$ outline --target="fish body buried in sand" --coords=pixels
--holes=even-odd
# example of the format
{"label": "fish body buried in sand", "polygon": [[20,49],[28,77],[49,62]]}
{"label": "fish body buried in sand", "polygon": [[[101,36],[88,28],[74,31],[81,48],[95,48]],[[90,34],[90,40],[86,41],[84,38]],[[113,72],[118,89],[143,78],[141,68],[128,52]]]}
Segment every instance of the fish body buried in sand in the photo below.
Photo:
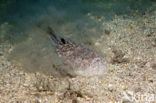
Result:
{"label": "fish body buried in sand", "polygon": [[67,38],[62,37],[53,32],[53,31],[49,26],[48,31],[48,33],[50,37],[50,39],[52,43],[55,47],[57,53],[59,57],[61,57],[65,59],[72,67],[75,75],[86,76],[103,75],[107,70],[107,64],[103,57],[100,56],[94,52],[94,51],[87,48],[82,47],[82,46],[77,44],[71,40]]}

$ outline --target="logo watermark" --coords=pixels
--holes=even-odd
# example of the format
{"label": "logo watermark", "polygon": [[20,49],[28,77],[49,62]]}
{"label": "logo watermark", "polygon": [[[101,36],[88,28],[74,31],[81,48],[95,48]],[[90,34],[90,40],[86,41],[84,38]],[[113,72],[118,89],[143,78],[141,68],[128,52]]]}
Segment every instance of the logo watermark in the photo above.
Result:
{"label": "logo watermark", "polygon": [[123,96],[123,101],[126,100],[131,102],[140,103],[149,103],[154,102],[155,103],[156,99],[156,95],[155,94],[145,93],[139,93],[141,92],[135,93],[131,91],[128,92],[125,92],[123,93],[124,97]]}

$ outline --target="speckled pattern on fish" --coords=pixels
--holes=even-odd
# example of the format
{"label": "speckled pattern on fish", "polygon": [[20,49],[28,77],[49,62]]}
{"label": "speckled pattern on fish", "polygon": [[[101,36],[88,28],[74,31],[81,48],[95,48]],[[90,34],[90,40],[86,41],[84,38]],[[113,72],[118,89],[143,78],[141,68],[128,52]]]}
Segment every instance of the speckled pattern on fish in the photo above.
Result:
{"label": "speckled pattern on fish", "polygon": [[61,36],[53,32],[53,31],[49,26],[48,33],[50,36],[50,40],[51,40],[53,45],[56,47],[56,51],[59,56],[60,57],[64,58],[70,63],[74,70],[73,70],[76,75],[88,76],[99,75],[103,75],[107,70],[107,64],[103,57],[100,56],[95,52],[94,51],[77,44],[73,41],[67,38]]}

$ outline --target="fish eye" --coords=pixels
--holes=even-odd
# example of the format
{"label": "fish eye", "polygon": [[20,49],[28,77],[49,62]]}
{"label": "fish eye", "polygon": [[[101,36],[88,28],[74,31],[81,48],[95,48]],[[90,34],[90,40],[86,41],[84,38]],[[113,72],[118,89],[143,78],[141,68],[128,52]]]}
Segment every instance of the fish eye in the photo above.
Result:
{"label": "fish eye", "polygon": [[61,38],[61,42],[64,44],[66,44],[65,39]]}

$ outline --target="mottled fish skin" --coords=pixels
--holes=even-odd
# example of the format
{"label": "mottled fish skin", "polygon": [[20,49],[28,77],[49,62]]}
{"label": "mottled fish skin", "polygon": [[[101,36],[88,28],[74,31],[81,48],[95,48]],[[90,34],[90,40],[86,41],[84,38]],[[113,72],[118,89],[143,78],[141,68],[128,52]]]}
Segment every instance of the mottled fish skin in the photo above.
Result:
{"label": "mottled fish skin", "polygon": [[56,51],[59,56],[64,58],[70,63],[74,70],[74,74],[79,75],[85,76],[102,75],[107,71],[107,64],[103,57],[100,56],[94,52],[94,51],[87,48],[82,47],[82,46],[77,44],[71,40],[67,39],[68,38],[61,37],[55,33],[53,31],[51,28],[48,28],[48,34],[50,35],[50,39],[56,48]]}

